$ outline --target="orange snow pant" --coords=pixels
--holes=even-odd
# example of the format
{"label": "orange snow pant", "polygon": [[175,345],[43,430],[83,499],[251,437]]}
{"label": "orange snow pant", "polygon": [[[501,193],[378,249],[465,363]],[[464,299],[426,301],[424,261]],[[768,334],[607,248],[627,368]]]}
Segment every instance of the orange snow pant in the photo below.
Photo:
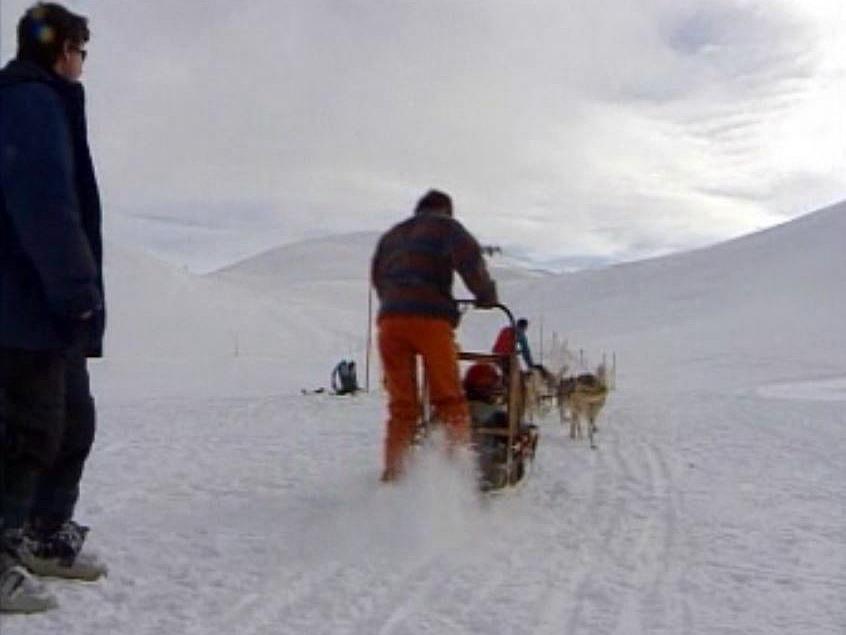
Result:
{"label": "orange snow pant", "polygon": [[459,377],[458,352],[452,325],[445,319],[413,316],[384,316],[378,321],[378,342],[388,397],[388,417],[384,449],[385,477],[389,479],[400,475],[421,414],[417,375],[417,355],[422,357],[435,418],[444,425],[451,445],[468,442],[470,434],[470,415]]}

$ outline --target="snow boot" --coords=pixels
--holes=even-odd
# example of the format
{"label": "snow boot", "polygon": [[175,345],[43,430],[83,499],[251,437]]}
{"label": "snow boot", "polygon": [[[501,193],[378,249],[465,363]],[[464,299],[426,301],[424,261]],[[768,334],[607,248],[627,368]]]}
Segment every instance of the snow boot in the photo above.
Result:
{"label": "snow boot", "polygon": [[27,548],[21,551],[20,560],[29,571],[38,576],[94,581],[107,574],[108,568],[95,553],[83,551],[82,547],[89,528],[68,520],[53,531],[47,534],[29,529],[26,538]]}
{"label": "snow boot", "polygon": [[58,606],[56,598],[41,582],[32,577],[30,573],[20,564],[15,550],[0,553],[0,613],[35,613],[49,610]]}

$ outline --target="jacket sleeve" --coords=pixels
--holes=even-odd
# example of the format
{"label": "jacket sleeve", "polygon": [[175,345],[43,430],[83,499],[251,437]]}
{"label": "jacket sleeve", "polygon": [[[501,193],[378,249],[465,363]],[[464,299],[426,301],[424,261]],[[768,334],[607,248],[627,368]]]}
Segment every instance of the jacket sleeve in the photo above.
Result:
{"label": "jacket sleeve", "polygon": [[478,241],[456,220],[455,224],[451,250],[453,267],[459,274],[467,287],[474,295],[480,305],[489,305],[497,303],[498,299],[495,282],[490,278]]}
{"label": "jacket sleeve", "polygon": [[73,182],[73,163],[71,141],[66,118],[59,102],[46,86],[29,84],[10,92],[6,99],[5,115],[0,123],[0,136],[3,140],[3,151],[0,157],[0,177],[6,201],[6,209],[18,242],[31,261],[43,286],[50,311],[61,319],[76,319],[89,311],[97,310],[103,303],[97,285],[97,272],[94,258],[81,224],[77,197]]}
{"label": "jacket sleeve", "polygon": [[529,345],[528,339],[525,333],[519,331],[518,336],[519,347],[521,355],[527,367],[532,368],[534,364]]}

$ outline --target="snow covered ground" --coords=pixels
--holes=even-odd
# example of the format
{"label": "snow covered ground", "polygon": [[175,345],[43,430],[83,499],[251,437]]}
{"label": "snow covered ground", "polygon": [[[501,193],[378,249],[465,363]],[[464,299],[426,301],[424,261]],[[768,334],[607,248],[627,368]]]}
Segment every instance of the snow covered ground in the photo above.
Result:
{"label": "snow covered ground", "polygon": [[[487,634],[636,633],[843,634],[846,630],[846,341],[844,337],[846,204],[780,227],[697,252],[562,276],[508,275],[503,299],[549,336],[555,330],[592,365],[605,353],[618,355],[617,387],[601,417],[597,451],[570,440],[554,417],[544,420],[534,470],[523,486],[505,496],[479,499],[463,464],[427,454],[407,482],[391,488],[378,484],[384,401],[378,391],[350,398],[300,394],[300,388],[326,385],[334,361],[353,355],[363,371],[367,297],[366,267],[375,236],[360,235],[280,249],[210,276],[198,277],[112,246],[108,267],[111,310],[108,358],[93,365],[100,425],[77,516],[93,526],[89,544],[109,559],[109,579],[93,584],[52,582],[62,608],[43,616],[2,617],[2,635],[187,634]],[[488,345],[497,325],[489,316],[471,317],[461,331],[468,348]]]}

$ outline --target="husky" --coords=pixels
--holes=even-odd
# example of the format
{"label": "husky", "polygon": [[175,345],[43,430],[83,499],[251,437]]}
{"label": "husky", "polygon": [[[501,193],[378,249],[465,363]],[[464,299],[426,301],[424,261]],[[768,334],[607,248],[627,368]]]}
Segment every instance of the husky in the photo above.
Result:
{"label": "husky", "polygon": [[597,430],[596,420],[605,403],[608,391],[607,371],[604,364],[600,364],[595,373],[587,373],[574,376],[563,377],[559,380],[557,392],[557,400],[561,422],[563,426],[569,413],[570,429],[570,439],[583,438],[582,421],[586,422],[591,449],[595,449],[594,434]]}
{"label": "husky", "polygon": [[525,414],[529,421],[533,421],[536,414],[542,418],[551,408],[553,400],[555,399],[557,388],[559,382],[557,377],[543,366],[537,365],[528,370],[521,373],[521,402],[520,407],[521,421]]}

